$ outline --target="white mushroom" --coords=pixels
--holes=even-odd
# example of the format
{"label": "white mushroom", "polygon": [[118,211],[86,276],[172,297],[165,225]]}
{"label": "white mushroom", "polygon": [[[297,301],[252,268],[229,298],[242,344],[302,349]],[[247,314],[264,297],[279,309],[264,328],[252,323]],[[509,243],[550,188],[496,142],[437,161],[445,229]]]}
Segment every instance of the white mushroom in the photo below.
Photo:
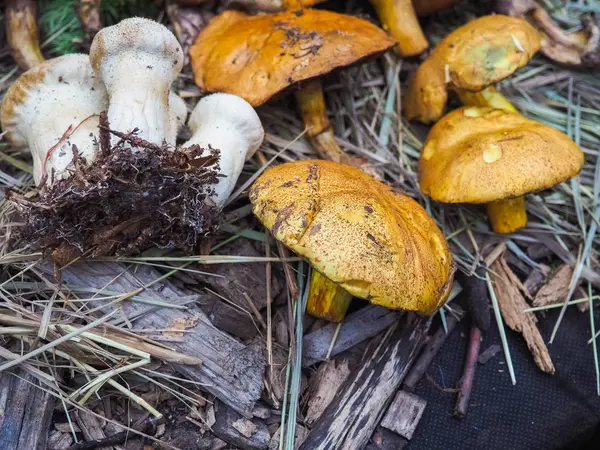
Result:
{"label": "white mushroom", "polygon": [[177,137],[179,131],[184,125],[188,114],[187,105],[183,99],[173,92],[170,92],[169,101],[169,108],[170,122],[171,126],[169,135],[166,138],[166,142],[170,145],[175,146]]}
{"label": "white mushroom", "polygon": [[48,174],[48,184],[69,174],[68,168],[73,159],[72,146],[75,145],[80,155],[90,162],[94,159],[98,151],[97,141],[99,114],[107,103],[107,95],[104,86],[94,73],[89,63],[87,55],[71,54],[48,60],[22,74],[11,86],[4,97],[0,112],[0,122],[8,140],[14,148],[29,149],[33,157],[35,183],[39,184],[44,174]]}
{"label": "white mushroom", "polygon": [[139,137],[156,144],[161,144],[166,139],[172,138],[172,128],[169,110],[169,98],[170,86],[182,69],[183,61],[183,51],[175,36],[164,26],[151,20],[140,18],[130,18],[122,21],[116,25],[104,28],[95,36],[90,49],[90,63],[105,84],[109,97],[108,120],[111,128],[118,131],[127,132],[137,128]]}
{"label": "white mushroom", "polygon": [[214,200],[218,207],[222,207],[232,192],[246,160],[250,158],[260,146],[264,137],[264,131],[258,115],[250,104],[238,96],[222,93],[216,93],[203,98],[198,103],[191,114],[188,125],[194,136],[182,146],[187,147],[196,144],[204,148],[210,147],[220,151],[219,173],[223,175],[216,186]]}

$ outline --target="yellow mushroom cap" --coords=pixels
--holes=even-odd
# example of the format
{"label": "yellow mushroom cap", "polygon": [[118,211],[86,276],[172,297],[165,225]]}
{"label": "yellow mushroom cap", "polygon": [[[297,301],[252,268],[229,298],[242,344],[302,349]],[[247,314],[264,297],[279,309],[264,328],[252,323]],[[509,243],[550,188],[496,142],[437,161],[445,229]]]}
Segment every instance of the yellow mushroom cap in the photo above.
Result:
{"label": "yellow mushroom cap", "polygon": [[422,149],[419,165],[419,178],[421,190],[435,200],[448,203],[485,203],[522,196],[528,193],[543,190],[577,175],[582,169],[584,162],[584,153],[568,136],[554,128],[526,118],[522,115],[484,107],[463,107],[449,113],[433,126]]}
{"label": "yellow mushroom cap", "polygon": [[430,315],[445,302],[451,289],[454,270],[453,260],[446,241],[440,230],[419,204],[407,196],[394,192],[391,188],[357,169],[343,164],[321,160],[310,160],[283,164],[269,169],[255,182],[250,191],[253,212],[278,240],[309,261],[314,268],[355,296],[389,308],[411,310]]}
{"label": "yellow mushroom cap", "polygon": [[417,70],[410,81],[406,98],[406,114],[409,119],[417,119],[427,123],[435,121],[442,116],[446,101],[446,89],[460,89],[477,92],[506,78],[525,65],[539,49],[541,44],[541,37],[535,28],[522,19],[503,15],[493,15],[479,18],[470,22],[451,33],[439,43],[426,60]]}
{"label": "yellow mushroom cap", "polygon": [[200,33],[190,52],[196,84],[203,90],[211,92],[224,92],[240,96],[254,106],[260,105],[282,90],[297,82],[326,74],[337,68],[347,66],[369,56],[380,54],[397,43],[377,26],[356,17],[320,10],[308,10],[253,16],[229,9],[213,19]]}

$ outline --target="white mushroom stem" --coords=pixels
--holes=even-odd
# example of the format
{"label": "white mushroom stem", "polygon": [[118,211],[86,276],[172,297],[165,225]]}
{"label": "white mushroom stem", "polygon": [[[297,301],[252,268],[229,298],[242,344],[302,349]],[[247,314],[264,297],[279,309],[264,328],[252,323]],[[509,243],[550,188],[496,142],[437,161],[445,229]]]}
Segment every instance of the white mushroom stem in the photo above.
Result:
{"label": "white mushroom stem", "polygon": [[164,26],[151,20],[139,18],[131,18],[122,21],[116,25],[102,29],[94,38],[90,51],[90,62],[105,84],[109,97],[108,120],[111,128],[123,132],[128,132],[138,129],[138,136],[157,145],[172,137],[172,126],[169,111],[169,98],[170,86],[180,72],[183,64],[183,51],[175,36]]}
{"label": "white mushroom stem", "polygon": [[215,188],[215,195],[213,200],[218,207],[223,207],[233,190],[246,160],[250,158],[260,146],[264,137],[264,132],[260,119],[251,105],[241,98],[230,94],[219,93],[210,95],[201,99],[192,112],[188,125],[193,134],[192,138],[184,144],[184,148],[196,144],[204,148],[210,147],[220,151],[219,172],[222,176]]}
{"label": "white mushroom stem", "polygon": [[1,114],[2,128],[7,134],[7,138],[15,148],[29,149],[33,157],[34,181],[39,184],[45,174],[48,175],[47,186],[56,180],[67,176],[73,159],[73,145],[77,148],[79,154],[89,162],[93,161],[99,151],[97,142],[99,115],[107,103],[107,96],[103,84],[95,75],[89,63],[87,55],[71,54],[49,60],[24,73],[9,89],[2,102]]}
{"label": "white mushroom stem", "polygon": [[188,114],[187,105],[183,99],[173,92],[170,92],[169,100],[170,120],[170,132],[165,141],[171,146],[175,146],[177,137],[179,131],[184,125]]}

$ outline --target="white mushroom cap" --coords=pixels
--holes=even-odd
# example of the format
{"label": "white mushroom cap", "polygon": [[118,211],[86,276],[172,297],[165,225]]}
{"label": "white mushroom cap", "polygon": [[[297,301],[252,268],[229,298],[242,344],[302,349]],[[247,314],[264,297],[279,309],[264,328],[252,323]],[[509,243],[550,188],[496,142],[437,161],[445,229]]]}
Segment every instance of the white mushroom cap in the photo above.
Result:
{"label": "white mushroom cap", "polygon": [[260,119],[252,106],[240,97],[234,95],[222,93],[217,93],[202,98],[195,107],[190,117],[188,124],[193,134],[192,138],[184,144],[184,148],[196,144],[204,148],[211,147],[220,151],[220,173],[226,176],[221,178],[215,188],[215,196],[214,200],[218,207],[222,207],[232,192],[246,160],[250,158],[259,148],[264,138],[264,131]]}
{"label": "white mushroom cap", "polygon": [[90,62],[106,86],[109,96],[108,120],[111,128],[123,132],[127,132],[137,128],[139,132],[138,136],[158,145],[171,136],[172,130],[169,112],[169,98],[170,86],[182,69],[183,61],[183,51],[177,39],[166,27],[152,20],[140,18],[128,18],[113,26],[103,28],[95,37],[90,48]]}
{"label": "white mushroom cap", "polygon": [[[0,121],[8,139],[14,147],[23,149],[28,148],[33,157],[35,183],[39,183],[45,173],[51,176],[54,170],[54,180],[68,175],[66,170],[72,161],[72,145],[76,146],[80,154],[89,162],[93,161],[98,151],[97,141],[99,114],[108,102],[103,83],[95,75],[85,54],[70,54],[46,61],[24,73],[11,86],[4,97],[0,111]],[[71,132],[67,133],[71,126]]]}
{"label": "white mushroom cap", "polygon": [[166,139],[167,143],[174,146],[176,143],[177,136],[179,131],[184,125],[188,114],[187,105],[183,99],[173,92],[171,90],[169,97],[169,106],[171,126],[171,131],[169,135]]}

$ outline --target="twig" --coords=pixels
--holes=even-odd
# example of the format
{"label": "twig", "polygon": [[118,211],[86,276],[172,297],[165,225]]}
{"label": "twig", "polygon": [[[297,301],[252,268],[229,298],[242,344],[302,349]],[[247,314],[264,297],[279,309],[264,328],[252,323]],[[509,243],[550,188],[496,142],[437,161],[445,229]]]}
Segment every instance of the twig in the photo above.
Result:
{"label": "twig", "polygon": [[469,342],[467,355],[462,378],[460,384],[460,390],[454,412],[454,416],[461,418],[465,416],[467,411],[472,390],[475,373],[481,342],[481,332],[476,325],[472,325]]}

